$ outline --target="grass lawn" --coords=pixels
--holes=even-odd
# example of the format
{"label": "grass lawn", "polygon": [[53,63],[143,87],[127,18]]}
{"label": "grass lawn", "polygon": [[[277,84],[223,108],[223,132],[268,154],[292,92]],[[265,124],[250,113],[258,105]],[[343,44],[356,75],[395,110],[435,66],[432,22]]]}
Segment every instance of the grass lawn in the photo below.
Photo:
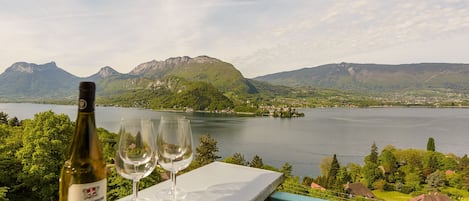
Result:
{"label": "grass lawn", "polygon": [[[408,194],[404,194],[399,192],[393,191],[384,191],[374,190],[373,192],[377,198],[382,199],[388,201],[407,201],[412,198],[412,196]],[[459,201],[469,201],[469,192],[467,191],[454,188],[443,188],[441,193],[449,194],[458,195],[462,196],[462,200]]]}
{"label": "grass lawn", "polygon": [[408,194],[404,194],[399,192],[393,191],[383,191],[375,190],[373,192],[377,198],[386,200],[387,201],[407,201],[413,197]]}

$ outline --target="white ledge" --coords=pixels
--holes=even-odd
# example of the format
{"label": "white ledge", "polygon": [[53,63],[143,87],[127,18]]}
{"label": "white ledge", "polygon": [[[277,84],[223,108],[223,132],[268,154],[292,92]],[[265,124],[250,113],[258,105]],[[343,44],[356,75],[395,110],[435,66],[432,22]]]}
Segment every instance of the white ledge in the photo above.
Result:
{"label": "white ledge", "polygon": [[[184,174],[177,177],[177,187],[182,189],[188,193],[185,201],[259,201],[263,201],[275,190],[277,186],[281,184],[283,178],[282,173],[266,170],[231,164],[220,162],[214,162],[212,163]],[[170,181],[166,181],[140,191],[138,195],[156,201],[164,199],[157,194],[164,189],[168,189],[171,185]],[[119,200],[129,200],[130,196]]]}

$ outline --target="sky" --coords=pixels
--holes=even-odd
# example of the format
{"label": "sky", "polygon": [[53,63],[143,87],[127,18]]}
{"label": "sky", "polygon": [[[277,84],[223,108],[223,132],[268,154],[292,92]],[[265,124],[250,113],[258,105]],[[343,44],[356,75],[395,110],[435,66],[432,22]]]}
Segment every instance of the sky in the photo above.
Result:
{"label": "sky", "polygon": [[92,75],[105,66],[109,66],[122,73],[128,73],[139,64],[153,60],[163,61],[171,57],[184,56],[196,57],[204,54],[232,64],[247,78],[327,64],[344,62],[392,64],[434,62],[469,63],[469,0],[305,0],[103,0],[99,1],[87,0],[43,0],[39,1],[21,0],[0,0],[0,74],[17,61],[39,64],[55,61],[59,67],[77,76],[84,77]]}

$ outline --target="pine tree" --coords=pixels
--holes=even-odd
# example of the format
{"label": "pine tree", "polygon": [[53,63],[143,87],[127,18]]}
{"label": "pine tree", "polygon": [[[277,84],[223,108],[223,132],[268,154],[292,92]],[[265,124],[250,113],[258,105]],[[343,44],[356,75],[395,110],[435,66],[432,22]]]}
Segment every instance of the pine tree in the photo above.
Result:
{"label": "pine tree", "polygon": [[365,161],[365,162],[368,161],[375,164],[378,164],[378,149],[375,142],[374,141],[371,147],[371,150],[370,155],[366,156]]}
{"label": "pine tree", "polygon": [[331,164],[331,165],[328,176],[328,188],[333,188],[335,185],[337,180],[337,176],[340,168],[340,165],[337,159],[336,154],[334,154],[333,157]]}
{"label": "pine tree", "polygon": [[435,143],[434,138],[430,137],[428,140],[427,145],[427,151],[435,151]]}

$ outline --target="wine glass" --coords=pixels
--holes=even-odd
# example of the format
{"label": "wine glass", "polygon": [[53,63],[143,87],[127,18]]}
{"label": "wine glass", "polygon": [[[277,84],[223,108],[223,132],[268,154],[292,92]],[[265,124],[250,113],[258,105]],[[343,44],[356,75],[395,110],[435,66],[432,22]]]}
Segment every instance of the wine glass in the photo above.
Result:
{"label": "wine glass", "polygon": [[142,177],[143,178],[149,175],[155,168],[157,161],[157,157],[155,149],[154,130],[152,122],[149,120],[132,119],[134,120],[122,120],[119,132],[119,138],[118,149],[115,156],[115,164],[117,172],[122,176],[133,181],[133,194],[132,201],[146,201],[150,199],[138,197],[138,183]]}
{"label": "wine glass", "polygon": [[192,133],[190,125],[190,120],[186,119],[183,117],[162,117],[160,121],[156,142],[157,146],[158,163],[165,169],[171,172],[171,179],[172,183],[170,191],[166,194],[169,194],[172,201],[184,199],[187,194],[181,190],[176,188],[176,174],[189,166],[193,159],[193,152],[192,148],[193,146]]}

